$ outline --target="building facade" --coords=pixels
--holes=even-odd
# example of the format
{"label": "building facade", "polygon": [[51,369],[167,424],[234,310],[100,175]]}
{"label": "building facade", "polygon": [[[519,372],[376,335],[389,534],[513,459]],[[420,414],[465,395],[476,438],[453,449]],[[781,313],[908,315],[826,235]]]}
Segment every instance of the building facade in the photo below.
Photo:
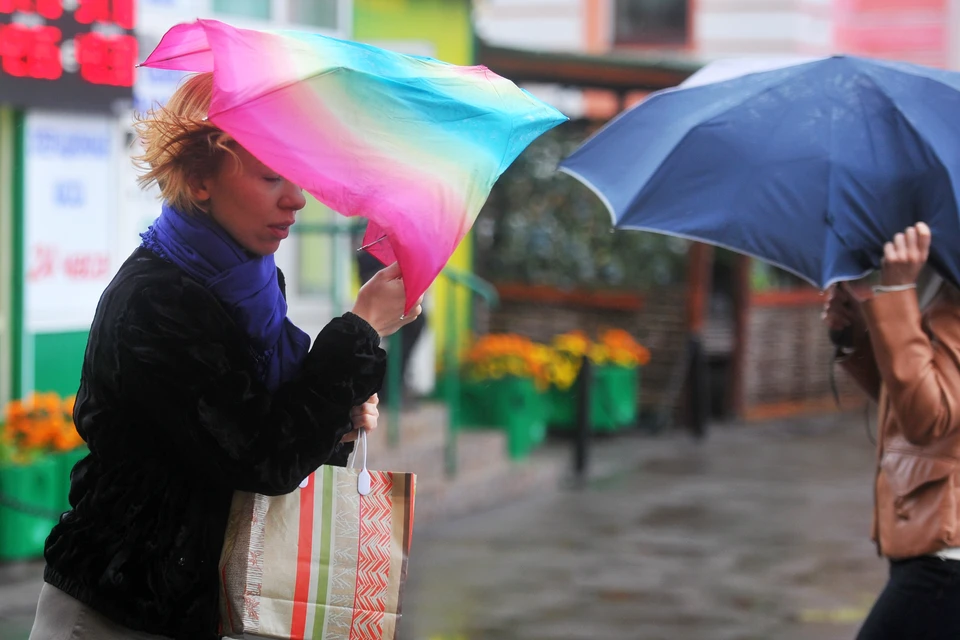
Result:
{"label": "building facade", "polygon": [[[241,28],[303,30],[348,39],[356,39],[407,53],[431,56],[457,64],[472,64],[474,52],[469,2],[465,0],[182,0],[130,0],[35,3],[0,3],[0,61],[0,404],[35,390],[75,393],[88,332],[100,293],[139,242],[139,235],[159,213],[158,193],[140,190],[130,157],[134,150],[133,115],[165,102],[184,75],[173,71],[134,68],[156,45],[170,26],[199,18],[219,19]],[[313,336],[333,316],[349,309],[356,291],[355,258],[349,222],[311,198],[298,220],[314,232],[293,234],[276,256],[287,277],[290,317]],[[88,31],[97,35],[114,55],[115,78],[103,70],[85,69],[76,59],[76,45]],[[441,322],[421,340],[414,369],[415,387],[429,392],[434,377],[435,341],[444,339]],[[469,293],[453,289],[443,276],[431,290],[431,305],[453,310],[455,327],[469,323]],[[18,67],[10,48],[13,37],[30,48],[32,67]],[[471,271],[472,257],[469,238],[450,262],[452,268]],[[55,49],[47,41],[58,33]]]}

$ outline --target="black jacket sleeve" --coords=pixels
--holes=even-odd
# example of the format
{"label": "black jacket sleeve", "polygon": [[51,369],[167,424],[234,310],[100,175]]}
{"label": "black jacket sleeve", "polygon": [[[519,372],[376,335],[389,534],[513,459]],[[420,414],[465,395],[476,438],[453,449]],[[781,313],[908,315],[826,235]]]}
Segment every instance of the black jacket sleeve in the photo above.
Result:
{"label": "black jacket sleeve", "polygon": [[349,313],[330,322],[318,335],[297,378],[286,383],[272,394],[257,377],[254,357],[247,340],[216,300],[202,285],[185,276],[144,284],[131,293],[117,328],[111,358],[101,359],[116,366],[117,401],[124,405],[123,415],[135,412],[173,448],[173,455],[201,476],[199,480],[271,496],[290,492],[322,463],[343,461],[346,451],[338,444],[350,427],[350,410],[380,389],[385,371],[385,353],[379,346],[379,336],[363,319]]}

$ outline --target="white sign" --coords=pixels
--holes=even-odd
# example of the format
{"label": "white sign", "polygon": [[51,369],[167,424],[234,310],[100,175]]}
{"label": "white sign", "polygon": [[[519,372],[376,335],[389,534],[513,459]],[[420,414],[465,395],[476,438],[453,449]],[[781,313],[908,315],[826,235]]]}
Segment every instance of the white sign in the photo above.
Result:
{"label": "white sign", "polygon": [[137,71],[133,92],[134,98],[134,111],[138,113],[143,114],[159,105],[165,104],[187,74],[181,71],[140,67]]}
{"label": "white sign", "polygon": [[24,169],[25,267],[25,322],[27,331],[35,333],[81,330],[89,328],[100,296],[115,271],[112,258],[113,237],[116,224],[116,200],[114,158],[116,124],[112,117],[32,112],[25,117]]}

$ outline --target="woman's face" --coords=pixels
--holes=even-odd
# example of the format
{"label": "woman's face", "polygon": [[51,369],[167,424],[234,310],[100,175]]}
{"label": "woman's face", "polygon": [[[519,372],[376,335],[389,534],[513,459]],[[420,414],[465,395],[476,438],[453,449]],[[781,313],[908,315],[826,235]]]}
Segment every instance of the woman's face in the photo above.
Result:
{"label": "woman's face", "polygon": [[305,206],[305,199],[300,188],[284,178],[253,157],[249,152],[237,144],[235,148],[240,163],[227,153],[218,173],[198,181],[194,189],[194,196],[207,205],[209,215],[243,247],[254,254],[263,256],[276,253],[282,240],[288,236],[298,211]]}

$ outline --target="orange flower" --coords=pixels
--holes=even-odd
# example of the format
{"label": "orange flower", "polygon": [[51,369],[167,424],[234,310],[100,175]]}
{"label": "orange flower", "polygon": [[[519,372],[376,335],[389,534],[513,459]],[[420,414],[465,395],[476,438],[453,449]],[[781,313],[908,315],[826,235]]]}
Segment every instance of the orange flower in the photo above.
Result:
{"label": "orange flower", "polygon": [[488,334],[476,340],[467,352],[464,365],[467,375],[474,379],[500,379],[506,377],[532,377],[539,388],[545,388],[547,383],[544,362],[544,345],[539,345],[524,337],[513,334]]}
{"label": "orange flower", "polygon": [[34,393],[29,396],[25,402],[17,400],[8,403],[5,413],[7,419],[3,431],[3,442],[14,449],[14,456],[29,458],[31,452],[48,452],[74,449],[83,443],[74,426],[72,416],[74,397],[62,399],[55,393]]}
{"label": "orange flower", "polygon": [[71,418],[71,422],[74,411],[76,397],[77,396],[73,395],[68,397],[63,400],[62,409],[63,413]]}
{"label": "orange flower", "polygon": [[8,403],[5,413],[5,421],[7,425],[16,424],[28,417],[28,411],[21,400],[13,400]]}

